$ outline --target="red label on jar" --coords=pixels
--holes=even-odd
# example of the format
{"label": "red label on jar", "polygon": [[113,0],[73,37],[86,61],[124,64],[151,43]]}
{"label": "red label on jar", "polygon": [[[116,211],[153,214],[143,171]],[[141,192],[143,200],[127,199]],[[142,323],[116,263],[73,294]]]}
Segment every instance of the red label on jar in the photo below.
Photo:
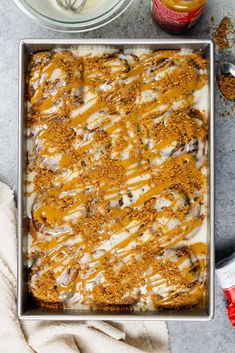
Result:
{"label": "red label on jar", "polygon": [[178,12],[171,9],[164,5],[161,0],[152,0],[151,7],[152,14],[156,21],[164,28],[169,31],[176,32],[180,32],[185,30],[191,27],[197,20],[200,16],[204,6],[201,6],[200,8],[193,11],[187,12]]}
{"label": "red label on jar", "polygon": [[228,289],[224,289],[224,292],[227,297],[229,301],[230,302],[235,304],[235,284],[233,287]]}
{"label": "red label on jar", "polygon": [[227,310],[228,316],[231,322],[235,329],[235,305],[234,303],[230,303],[227,307]]}

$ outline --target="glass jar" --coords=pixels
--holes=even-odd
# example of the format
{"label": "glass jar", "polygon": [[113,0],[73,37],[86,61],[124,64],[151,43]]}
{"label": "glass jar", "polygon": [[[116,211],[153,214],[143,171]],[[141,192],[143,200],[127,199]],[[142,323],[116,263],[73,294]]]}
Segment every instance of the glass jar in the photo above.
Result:
{"label": "glass jar", "polygon": [[189,29],[198,21],[207,0],[151,0],[151,11],[154,18],[157,23],[165,30],[172,33],[180,33],[184,32]]}

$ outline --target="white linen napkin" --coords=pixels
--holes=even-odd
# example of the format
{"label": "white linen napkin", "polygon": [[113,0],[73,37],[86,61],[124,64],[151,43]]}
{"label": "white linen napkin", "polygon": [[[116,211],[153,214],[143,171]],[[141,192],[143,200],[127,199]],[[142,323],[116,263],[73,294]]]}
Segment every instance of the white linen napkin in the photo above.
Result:
{"label": "white linen napkin", "polygon": [[166,323],[158,321],[117,321],[108,323],[101,321],[55,322],[51,321],[47,322],[43,321],[20,321],[17,316],[16,311],[16,285],[17,263],[16,226],[16,210],[13,196],[13,192],[7,185],[0,182],[0,352],[6,353],[50,353],[54,352],[59,353],[156,353],[169,353],[168,333]]}

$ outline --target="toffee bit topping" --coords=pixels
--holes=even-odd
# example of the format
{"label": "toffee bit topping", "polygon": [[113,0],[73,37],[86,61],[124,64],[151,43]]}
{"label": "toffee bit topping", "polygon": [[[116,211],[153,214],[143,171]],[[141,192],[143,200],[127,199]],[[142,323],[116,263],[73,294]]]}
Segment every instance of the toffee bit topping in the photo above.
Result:
{"label": "toffee bit topping", "polygon": [[228,17],[224,17],[217,28],[215,34],[215,41],[217,45],[220,50],[226,49],[230,47],[229,38],[228,38],[230,34],[234,34],[235,33],[232,25],[231,19]]}
{"label": "toffee bit topping", "polygon": [[235,98],[235,76],[230,75],[232,74],[229,74],[225,75],[221,75],[218,79],[218,84],[221,91],[224,96],[229,100],[234,100]]}
{"label": "toffee bit topping", "polygon": [[69,150],[67,149],[71,148],[76,136],[76,133],[69,127],[68,122],[61,119],[54,119],[50,121],[48,121],[46,130],[43,130],[39,136],[42,140],[45,140],[47,145],[51,148],[55,148],[62,151]]}

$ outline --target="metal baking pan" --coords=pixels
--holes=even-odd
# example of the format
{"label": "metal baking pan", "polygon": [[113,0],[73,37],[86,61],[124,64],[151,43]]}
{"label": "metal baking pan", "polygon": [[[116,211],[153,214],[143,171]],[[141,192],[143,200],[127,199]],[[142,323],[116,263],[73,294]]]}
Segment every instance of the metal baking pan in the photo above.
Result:
{"label": "metal baking pan", "polygon": [[[214,311],[214,49],[213,42],[209,40],[182,39],[160,40],[104,40],[100,39],[96,40],[39,40],[23,40],[20,42],[19,55],[19,156],[18,171],[19,175],[18,182],[18,298],[17,302],[18,310],[19,319],[59,320],[85,320],[89,319],[118,320],[182,320],[189,321],[193,320],[202,321],[207,321],[212,319]],[[161,49],[172,49],[189,48],[201,52],[208,60],[209,86],[210,93],[209,140],[209,213],[208,221],[209,223],[207,238],[209,247],[208,256],[208,271],[206,305],[205,308],[196,308],[173,310],[159,310],[144,312],[108,312],[72,310],[53,310],[44,308],[36,307],[29,295],[27,288],[27,282],[28,272],[26,263],[27,249],[27,232],[26,201],[24,194],[23,176],[25,172],[26,148],[25,128],[26,122],[26,114],[25,87],[27,67],[29,60],[31,54],[40,51],[50,50],[54,48],[69,48],[75,46],[88,46],[104,46],[121,49],[130,48],[149,48],[154,50]]]}

